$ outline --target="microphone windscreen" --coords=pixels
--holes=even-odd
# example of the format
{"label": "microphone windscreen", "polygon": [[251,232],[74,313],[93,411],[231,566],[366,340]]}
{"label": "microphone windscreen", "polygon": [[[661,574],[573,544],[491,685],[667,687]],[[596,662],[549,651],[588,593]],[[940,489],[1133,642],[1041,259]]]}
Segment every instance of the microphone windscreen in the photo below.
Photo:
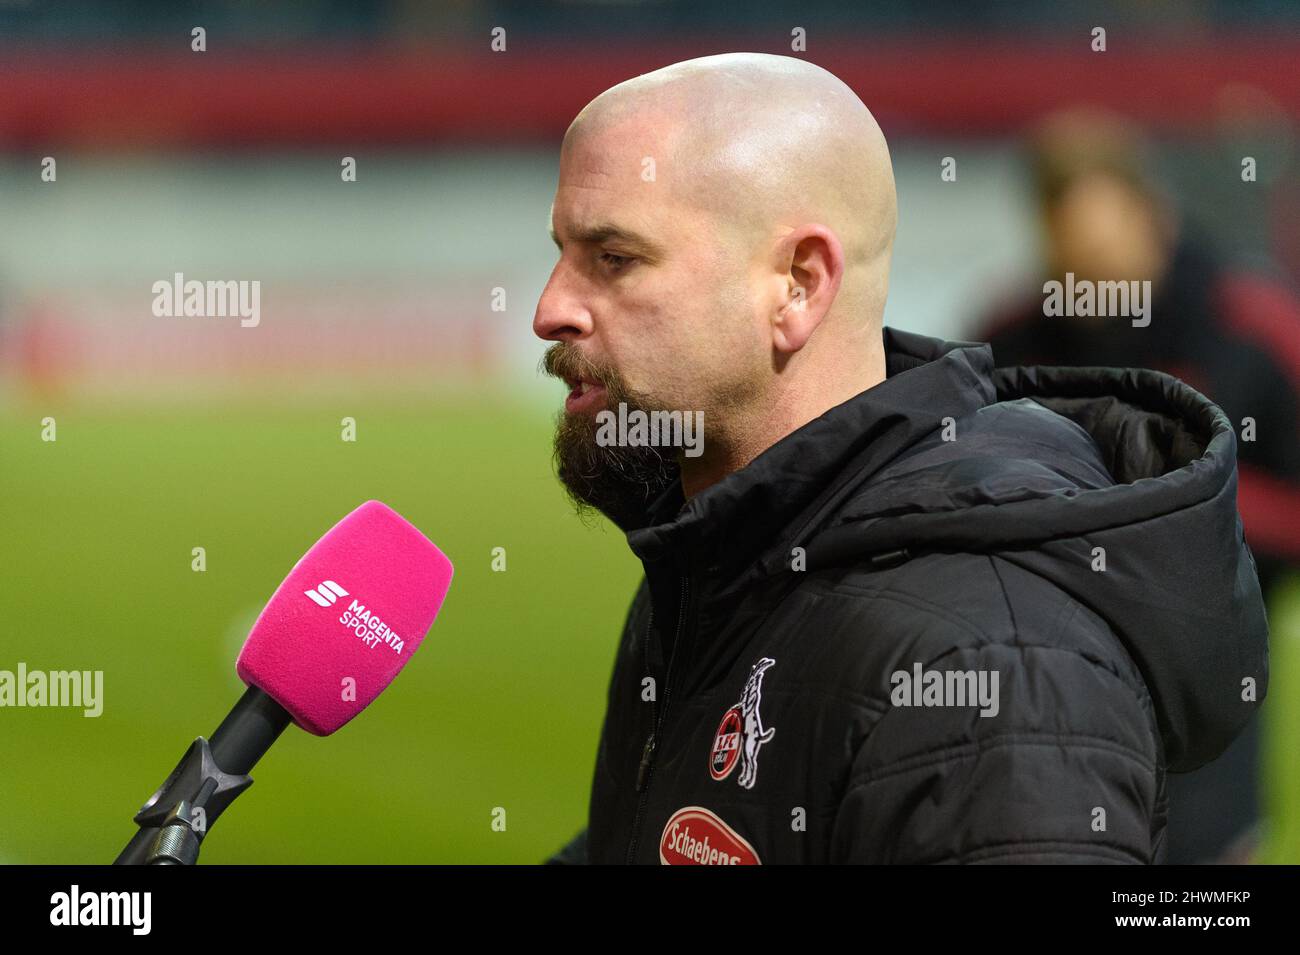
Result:
{"label": "microphone windscreen", "polygon": [[413,525],[380,501],[369,501],[343,518],[298,561],[262,611],[243,646],[237,662],[237,673],[245,683],[262,689],[288,711],[299,726],[316,735],[329,735],[355,717],[386,688],[420,645],[441,607],[453,574],[451,561]]}

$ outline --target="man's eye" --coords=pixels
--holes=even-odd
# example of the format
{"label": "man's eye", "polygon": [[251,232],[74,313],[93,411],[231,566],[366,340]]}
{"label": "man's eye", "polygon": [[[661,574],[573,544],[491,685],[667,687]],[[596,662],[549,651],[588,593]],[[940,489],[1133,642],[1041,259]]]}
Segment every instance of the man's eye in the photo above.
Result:
{"label": "man's eye", "polygon": [[622,256],[612,253],[605,252],[600,255],[600,260],[615,270],[621,270],[624,265],[633,260],[629,257]]}

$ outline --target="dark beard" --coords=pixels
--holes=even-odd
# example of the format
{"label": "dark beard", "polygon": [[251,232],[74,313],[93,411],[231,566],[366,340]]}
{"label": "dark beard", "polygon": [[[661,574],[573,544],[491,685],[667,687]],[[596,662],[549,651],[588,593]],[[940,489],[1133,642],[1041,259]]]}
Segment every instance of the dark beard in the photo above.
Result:
{"label": "dark beard", "polygon": [[[676,449],[650,446],[600,446],[596,441],[598,426],[594,416],[562,414],[558,418],[554,444],[554,455],[557,473],[579,513],[594,509],[602,513],[621,529],[630,530],[645,525],[648,508],[667,488],[679,479],[679,467],[675,459]],[[638,408],[648,414],[651,409],[627,402],[629,414]]]}
{"label": "dark beard", "polygon": [[[648,507],[680,477],[676,448],[671,447],[599,445],[596,438],[599,427],[595,415],[571,414],[561,411],[558,417],[554,441],[554,458],[557,474],[580,515],[586,516],[594,509],[625,531],[646,525]],[[613,370],[596,368],[583,360],[576,350],[560,344],[550,348],[543,360],[544,370],[560,377],[571,374],[599,381],[606,388],[607,408],[616,412],[620,401],[627,406],[627,412],[660,410],[645,396],[631,392]]]}

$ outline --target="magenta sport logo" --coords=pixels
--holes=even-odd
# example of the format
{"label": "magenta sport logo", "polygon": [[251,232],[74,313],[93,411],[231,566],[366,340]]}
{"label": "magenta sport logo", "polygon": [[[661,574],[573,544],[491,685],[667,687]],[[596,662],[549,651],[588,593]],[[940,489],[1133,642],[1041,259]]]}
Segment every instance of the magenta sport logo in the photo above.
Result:
{"label": "magenta sport logo", "polygon": [[349,592],[344,589],[338,584],[331,580],[325,580],[317,588],[304,591],[305,595],[310,598],[321,607],[328,607],[334,604],[339,597],[349,596]]}

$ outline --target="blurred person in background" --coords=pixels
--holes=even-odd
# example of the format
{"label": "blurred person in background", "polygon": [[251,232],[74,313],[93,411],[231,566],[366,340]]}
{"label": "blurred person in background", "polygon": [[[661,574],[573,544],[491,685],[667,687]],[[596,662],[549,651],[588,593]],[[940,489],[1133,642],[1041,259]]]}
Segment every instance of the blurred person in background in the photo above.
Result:
{"label": "blurred person in background", "polygon": [[[1235,426],[1238,438],[1239,509],[1266,599],[1295,577],[1300,565],[1300,445],[1297,441],[1300,399],[1300,302],[1285,283],[1234,268],[1201,236],[1185,226],[1152,175],[1144,138],[1121,117],[1078,109],[1049,116],[1029,139],[1029,154],[1045,243],[1046,281],[1151,281],[1150,324],[1138,327],[1127,317],[1048,317],[1042,289],[993,310],[973,337],[991,343],[996,366],[1055,365],[1156,368],[1184,380],[1220,406]],[[1169,863],[1250,861],[1258,838],[1260,735],[1257,717],[1220,758],[1192,773],[1170,775]],[[1243,419],[1254,419],[1253,435],[1246,432]]]}

